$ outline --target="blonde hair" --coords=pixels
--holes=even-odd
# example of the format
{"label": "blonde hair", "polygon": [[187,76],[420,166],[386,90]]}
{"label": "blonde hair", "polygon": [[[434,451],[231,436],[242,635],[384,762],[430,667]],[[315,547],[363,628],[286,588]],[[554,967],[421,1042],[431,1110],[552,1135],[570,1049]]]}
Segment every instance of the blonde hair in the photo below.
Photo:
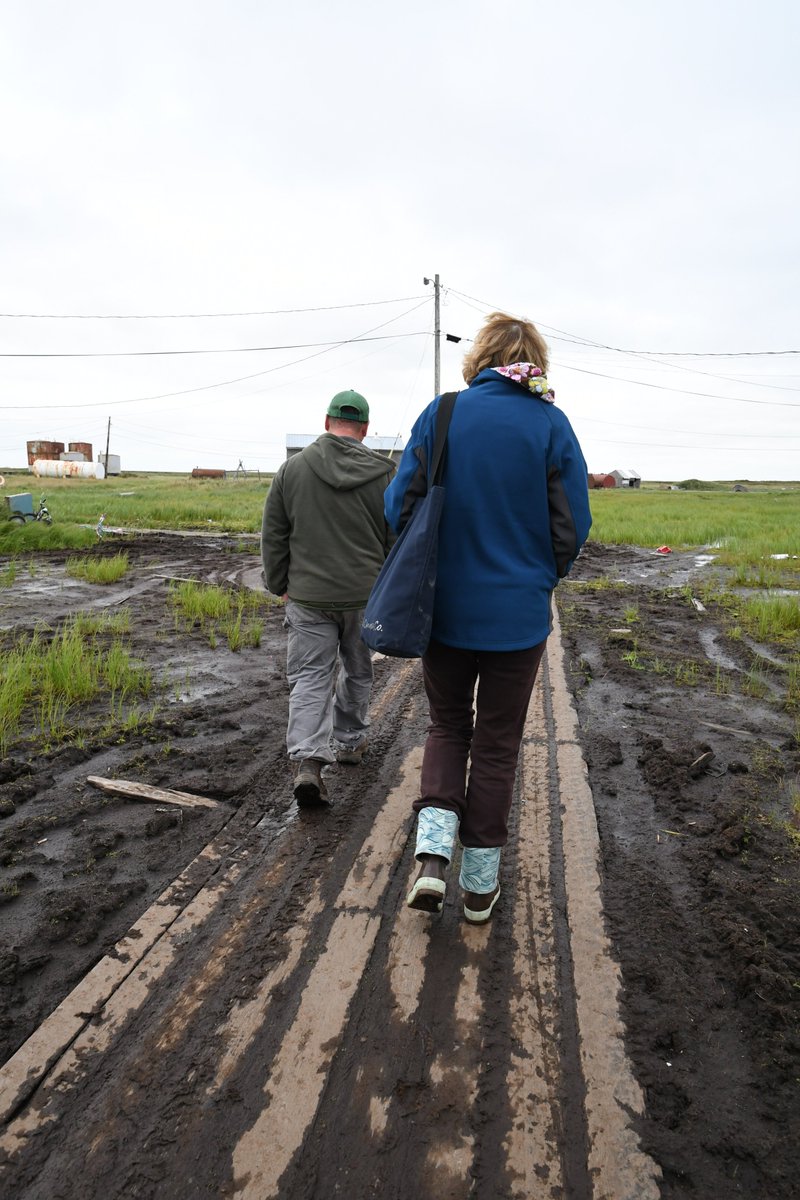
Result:
{"label": "blonde hair", "polygon": [[532,323],[496,311],[490,315],[476,337],[463,362],[463,377],[468,385],[484,368],[508,365],[517,362],[530,362],[537,366],[546,374],[548,366],[548,351],[545,341]]}

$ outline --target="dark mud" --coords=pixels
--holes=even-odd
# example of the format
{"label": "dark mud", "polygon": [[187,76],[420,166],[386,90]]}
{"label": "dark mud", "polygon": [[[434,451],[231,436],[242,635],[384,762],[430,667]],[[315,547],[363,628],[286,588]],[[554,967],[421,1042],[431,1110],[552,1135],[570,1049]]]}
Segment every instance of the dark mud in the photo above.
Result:
{"label": "dark mud", "polygon": [[[757,700],[750,693],[753,669],[763,667],[763,650],[731,634],[727,614],[712,603],[694,606],[705,567],[696,568],[695,556],[679,555],[665,561],[648,552],[621,547],[589,547],[559,598],[566,657],[578,711],[600,832],[606,912],[624,980],[623,1005],[631,1055],[648,1104],[642,1142],[664,1170],[664,1197],[796,1197],[800,1155],[800,852],[792,834],[800,758],[795,719],[782,704],[781,671],[773,662],[775,686]],[[786,661],[788,653],[772,650],[773,660]]]}
{"label": "dark mud", "polygon": [[[600,831],[606,913],[622,975],[628,1048],[648,1105],[640,1136],[664,1173],[664,1197],[786,1199],[797,1194],[800,1137],[798,1011],[800,1007],[800,863],[789,830],[800,763],[792,716],[781,707],[779,667],[774,686],[756,700],[746,689],[759,649],[730,634],[725,612],[691,604],[692,586],[706,568],[691,554],[664,559],[629,548],[589,547],[559,597],[566,660],[577,705]],[[0,835],[2,1052],[9,1055],[217,832],[232,845],[259,845],[286,864],[285,880],[267,904],[260,894],[261,874],[253,868],[219,914],[249,942],[235,973],[209,1002],[208,1030],[230,1005],[251,998],[292,928],[307,891],[319,877],[324,901],[337,895],[368,828],[377,798],[393,786],[404,752],[422,736],[425,718],[418,672],[411,674],[377,731],[366,773],[341,770],[333,812],[296,819],[283,752],[287,702],[281,609],[266,614],[261,645],[236,652],[176,623],[168,598],[168,576],[258,588],[258,559],[241,548],[241,540],[145,537],[125,540],[132,567],[122,583],[105,590],[65,579],[64,555],[38,556],[36,570],[0,593],[0,624],[7,637],[88,607],[130,606],[132,647],[159,679],[153,720],[130,736],[100,737],[98,713],[86,713],[82,745],[19,745],[0,766]],[[353,1185],[348,1173],[367,1125],[370,1072],[380,1071],[388,996],[381,948],[391,933],[387,923],[358,1002],[358,1036],[334,1062],[325,1087],[339,1115],[319,1130],[292,1170],[305,1181],[284,1194],[324,1195]],[[181,1184],[168,1174],[166,1141],[208,1121],[203,1154],[221,1156],[212,1128],[217,1110],[190,1108],[180,1096],[155,1107],[146,1135],[147,1165],[118,1178],[116,1153],[150,1104],[107,1113],[99,1098],[64,1125],[79,1140],[84,1120],[107,1137],[100,1150],[110,1194],[204,1195],[187,1161]],[[457,1069],[451,1105],[433,1110],[422,1080],[434,1045],[445,1046],[463,947],[452,937],[453,911],[434,935],[450,982],[441,994],[426,981],[420,1039],[404,1064],[393,1102],[400,1110],[396,1147],[379,1161],[372,1191],[395,1195],[410,1132],[460,1121]],[[513,924],[511,909],[500,909],[488,954],[480,957],[481,991],[499,1009],[486,1050],[483,1124],[500,1146],[509,1119],[503,1087],[503,1008]],[[119,1075],[148,1097],[174,1094],[174,1070],[214,1077],[219,1052],[212,1038],[191,1061],[151,1043],[149,1011],[121,1041]],[[204,794],[220,801],[215,810],[180,810],[111,798],[86,785],[92,773]],[[311,952],[277,994],[276,1020],[262,1034],[277,1045],[333,919],[324,906]],[[220,1097],[230,1127],[246,1121],[238,1090],[260,1094],[271,1042],[247,1057],[243,1074]],[[508,1195],[487,1149],[476,1195]],[[55,1164],[30,1195],[58,1194]],[[386,911],[402,904],[403,873],[398,870]],[[379,664],[376,693],[388,679],[388,664]],[[588,1181],[579,1179],[570,1195],[588,1195]],[[209,1161],[206,1181],[225,1179]],[[153,1001],[167,1004],[167,987]]]}
{"label": "dark mud", "polygon": [[[30,633],[42,622],[54,629],[70,612],[130,609],[131,633],[125,639],[135,657],[148,665],[157,684],[138,732],[103,731],[106,715],[99,706],[86,708],[75,719],[80,742],[48,746],[35,734],[34,713],[23,731],[24,737],[0,764],[0,1060],[4,1061],[209,841],[239,810],[257,807],[262,788],[271,773],[284,771],[284,732],[287,702],[283,664],[282,614],[278,607],[265,613],[261,645],[232,652],[221,637],[212,649],[207,632],[178,624],[168,597],[169,576],[231,586],[260,585],[259,558],[241,550],[241,539],[183,539],[148,535],[123,541],[132,566],[121,582],[106,588],[76,581],[65,575],[66,554],[37,555],[32,573],[22,566],[12,587],[0,591],[0,633],[6,640]],[[86,784],[89,775],[119,778],[195,793],[218,801],[218,807],[187,809],[111,797]],[[96,553],[116,554],[121,542],[109,539]]]}

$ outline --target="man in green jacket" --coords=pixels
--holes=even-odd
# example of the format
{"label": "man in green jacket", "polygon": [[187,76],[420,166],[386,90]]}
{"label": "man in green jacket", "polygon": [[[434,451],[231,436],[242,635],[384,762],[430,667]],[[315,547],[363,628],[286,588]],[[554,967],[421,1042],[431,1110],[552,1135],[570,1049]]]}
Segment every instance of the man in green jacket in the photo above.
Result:
{"label": "man in green jacket", "polygon": [[327,409],[324,435],[280,466],[268,494],[262,521],[262,557],[268,589],[285,599],[285,624],[288,630],[287,669],[290,693],[287,747],[290,760],[295,764],[294,794],[300,806],[327,803],[327,789],[320,771],[329,762],[360,764],[366,746],[372,673],[371,655],[360,637],[363,608],[393,539],[384,516],[384,491],[395,469],[392,461],[362,445],[368,429],[369,409],[364,397],[353,391],[338,392]]}

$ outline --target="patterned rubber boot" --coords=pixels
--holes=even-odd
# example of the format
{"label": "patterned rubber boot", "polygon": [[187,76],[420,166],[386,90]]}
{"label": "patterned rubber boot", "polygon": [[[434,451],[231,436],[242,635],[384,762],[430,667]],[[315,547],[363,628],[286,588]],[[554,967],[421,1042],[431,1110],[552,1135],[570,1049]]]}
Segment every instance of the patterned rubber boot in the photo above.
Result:
{"label": "patterned rubber boot", "polygon": [[446,870],[452,856],[458,822],[457,814],[450,811],[430,806],[419,811],[417,824],[416,857],[420,863],[420,871],[407,898],[408,907],[425,912],[438,912],[442,910],[446,888]]}
{"label": "patterned rubber boot", "polygon": [[464,891],[464,916],[469,924],[482,924],[489,920],[500,894],[498,878],[501,851],[501,847],[476,848],[466,847],[463,851],[459,884]]}

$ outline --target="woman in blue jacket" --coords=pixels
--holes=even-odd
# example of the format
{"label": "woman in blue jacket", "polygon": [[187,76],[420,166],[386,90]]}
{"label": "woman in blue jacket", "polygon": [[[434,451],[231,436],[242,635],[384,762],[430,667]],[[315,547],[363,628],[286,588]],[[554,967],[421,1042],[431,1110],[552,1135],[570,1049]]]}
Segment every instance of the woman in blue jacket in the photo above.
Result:
{"label": "woman in blue jacket", "polygon": [[[408,906],[430,912],[441,911],[457,831],[463,848],[461,875],[466,920],[479,924],[489,919],[500,893],[498,878],[501,849],[505,843],[517,760],[526,711],[549,629],[551,596],[558,579],[567,574],[590,528],[586,463],[567,417],[556,406],[546,378],[548,359],[546,344],[533,324],[497,312],[486,320],[464,362],[463,372],[468,388],[458,394],[448,434],[444,482],[446,493],[439,533],[436,597],[431,641],[422,663],[431,721],[423,759],[420,797],[413,806],[418,815],[416,853],[421,869],[408,897]],[[405,525],[417,500],[427,489],[439,397],[417,419],[396,476],[386,491],[386,519],[397,532]],[[472,699],[478,681],[476,710]]]}

